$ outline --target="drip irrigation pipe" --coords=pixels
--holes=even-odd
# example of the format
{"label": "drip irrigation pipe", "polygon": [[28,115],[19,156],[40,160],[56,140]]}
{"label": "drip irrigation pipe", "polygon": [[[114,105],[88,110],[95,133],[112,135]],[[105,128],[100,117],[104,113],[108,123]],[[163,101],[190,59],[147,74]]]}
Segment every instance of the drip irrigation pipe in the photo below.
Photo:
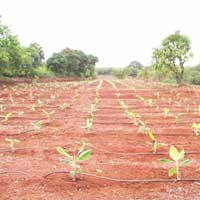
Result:
{"label": "drip irrigation pipe", "polygon": [[[86,173],[82,173],[78,175],[83,176],[85,176],[94,178],[101,179],[113,182],[128,183],[150,183],[155,182],[153,183],[160,182],[200,182],[200,179],[192,179],[194,178],[188,179],[190,178],[184,179],[120,179],[112,178],[104,176],[95,175],[95,174]],[[50,176],[50,175],[63,173],[70,174],[70,172],[66,171],[58,171],[56,172],[52,172],[44,176],[44,178],[46,178]]]}

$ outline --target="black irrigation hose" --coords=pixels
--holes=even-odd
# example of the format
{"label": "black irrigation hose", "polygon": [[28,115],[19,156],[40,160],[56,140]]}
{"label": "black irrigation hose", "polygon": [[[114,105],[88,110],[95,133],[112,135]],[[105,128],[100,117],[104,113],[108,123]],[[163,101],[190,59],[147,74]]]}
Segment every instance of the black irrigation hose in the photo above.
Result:
{"label": "black irrigation hose", "polygon": [[2,171],[4,172],[0,172],[0,175],[5,174],[14,174],[12,173],[22,174],[28,176],[30,175],[24,172],[18,171]]}
{"label": "black irrigation hose", "polygon": [[18,151],[29,150],[33,150],[37,149],[48,150],[48,148],[43,147],[45,148],[41,147],[25,147],[27,148],[23,147],[25,148],[16,148],[12,150],[13,149],[0,149],[0,153],[12,152],[13,153]]}
{"label": "black irrigation hose", "polygon": [[[123,156],[139,155],[167,155],[170,153],[166,152],[157,152],[155,153],[151,152],[153,153],[147,152],[146,153],[144,152],[127,153],[120,153],[112,152],[105,150],[103,150],[94,146],[90,144],[87,145],[87,146],[97,150],[98,151],[104,152],[104,153],[116,155]],[[200,154],[200,152],[196,151],[193,151],[189,152],[185,152],[185,154],[198,154],[196,155]]]}
{"label": "black irrigation hose", "polygon": [[[82,173],[78,175],[83,176],[92,177],[94,178],[101,179],[113,182],[128,183],[150,183],[155,182],[153,183],[160,182],[200,182],[200,179],[192,179],[194,178],[190,179],[120,179],[112,178],[104,176],[95,175],[95,174],[86,173]],[[71,172],[65,171],[58,171],[56,172],[52,172],[44,176],[44,178],[48,178],[47,177],[54,174],[65,173],[69,174]]]}

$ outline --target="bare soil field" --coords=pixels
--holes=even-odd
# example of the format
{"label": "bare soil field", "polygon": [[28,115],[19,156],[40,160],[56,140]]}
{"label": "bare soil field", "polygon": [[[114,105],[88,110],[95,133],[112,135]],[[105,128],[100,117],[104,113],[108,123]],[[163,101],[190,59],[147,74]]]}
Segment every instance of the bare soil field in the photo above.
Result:
{"label": "bare soil field", "polygon": [[[120,81],[100,78],[100,80],[90,81],[67,81],[63,80],[48,81],[34,84],[22,82],[2,85],[0,95],[0,200],[95,200],[124,200],[155,199],[164,200],[169,199],[200,200],[200,139],[197,135],[199,130],[192,128],[193,123],[200,123],[200,87],[186,86],[179,87],[170,85],[131,79]],[[85,140],[92,152],[90,159],[81,163],[83,173],[78,175],[74,182],[69,174],[70,167],[62,162],[63,156],[56,151],[56,147],[61,147],[71,154],[77,151],[81,140]],[[179,151],[184,149],[186,158],[191,160],[187,166],[180,168],[181,178],[176,181],[176,175],[168,178],[168,170],[172,164],[162,164],[158,159],[169,158],[169,149],[173,144]],[[151,142],[146,130],[151,130],[158,141],[166,144],[153,152],[148,142]],[[86,121],[92,117],[91,127],[86,126]],[[137,117],[133,119],[126,115],[132,112]],[[91,105],[96,107],[91,111]]]}

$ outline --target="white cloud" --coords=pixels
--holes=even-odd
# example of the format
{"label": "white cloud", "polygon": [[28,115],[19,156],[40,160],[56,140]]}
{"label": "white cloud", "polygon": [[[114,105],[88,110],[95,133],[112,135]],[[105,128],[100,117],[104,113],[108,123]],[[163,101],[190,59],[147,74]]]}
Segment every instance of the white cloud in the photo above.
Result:
{"label": "white cloud", "polygon": [[200,31],[198,24],[199,0],[104,0],[41,0],[21,0],[17,1],[9,0],[0,0],[0,12],[3,17],[3,22],[9,25],[13,31],[17,34],[24,45],[27,45],[32,42],[37,42],[42,45],[47,57],[51,55],[53,52],[57,52],[67,47],[80,49],[84,51],[98,56],[100,61],[98,66],[125,66],[133,60],[137,60],[146,65],[151,62],[152,49],[160,44],[161,40],[167,35],[172,33],[176,30],[180,30],[191,38],[194,56],[190,63],[193,64],[200,62]]}

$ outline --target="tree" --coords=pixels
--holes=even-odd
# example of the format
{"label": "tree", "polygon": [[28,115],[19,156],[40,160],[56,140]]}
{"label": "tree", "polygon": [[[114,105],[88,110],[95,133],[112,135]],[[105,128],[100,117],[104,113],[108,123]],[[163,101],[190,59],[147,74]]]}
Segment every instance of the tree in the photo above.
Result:
{"label": "tree", "polygon": [[[3,74],[8,74],[12,75],[19,74],[23,71],[23,73],[25,72],[26,74],[28,67],[32,66],[31,65],[31,59],[29,55],[26,50],[26,48],[22,47],[16,35],[13,35],[10,30],[7,26],[2,24],[0,20],[0,73]],[[24,72],[24,67],[26,70]]]}
{"label": "tree", "polygon": [[93,76],[95,72],[95,68],[94,67],[96,63],[97,61],[98,63],[98,58],[92,55],[87,55],[83,52],[79,50],[74,50],[69,48],[65,48],[65,49],[58,53],[54,53],[47,61],[47,67],[51,69],[54,72],[59,75],[68,76],[87,77]]}
{"label": "tree", "polygon": [[185,63],[192,55],[190,51],[191,49],[191,44],[190,40],[187,36],[183,35],[181,35],[179,31],[177,31],[173,34],[168,36],[163,40],[161,45],[160,48],[156,48],[153,53],[153,65],[156,70],[161,71],[166,71],[162,69],[165,68],[174,74],[177,84],[181,84],[183,80],[184,70],[184,65]]}
{"label": "tree", "polygon": [[37,67],[42,65],[42,61],[44,58],[44,53],[41,46],[37,43],[31,43],[27,49],[27,50],[29,53],[32,61],[32,65],[33,67]]}
{"label": "tree", "polygon": [[128,66],[129,69],[130,67],[131,71],[130,75],[133,76],[137,76],[138,70],[140,70],[144,68],[144,66],[139,62],[135,60],[136,61],[132,61]]}

